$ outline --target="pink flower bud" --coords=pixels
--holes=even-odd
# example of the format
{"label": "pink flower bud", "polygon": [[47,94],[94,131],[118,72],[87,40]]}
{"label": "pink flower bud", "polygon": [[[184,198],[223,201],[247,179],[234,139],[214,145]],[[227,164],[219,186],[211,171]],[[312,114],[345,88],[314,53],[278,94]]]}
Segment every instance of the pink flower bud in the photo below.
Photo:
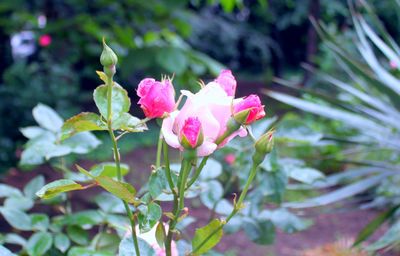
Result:
{"label": "pink flower bud", "polygon": [[50,45],[52,40],[51,36],[47,34],[40,36],[39,39],[39,45],[43,47],[46,47]]}
{"label": "pink flower bud", "polygon": [[224,90],[227,94],[229,96],[234,96],[235,94],[237,83],[231,71],[232,70],[222,70],[218,77],[215,80],[215,82],[219,84]]}
{"label": "pink flower bud", "polygon": [[255,121],[264,117],[265,116],[264,105],[262,105],[260,99],[257,95],[253,94],[244,98],[240,101],[235,104],[234,107],[234,112],[233,110],[234,117],[238,116],[238,117],[243,115],[243,114],[248,117],[244,120],[244,124],[248,125]]}
{"label": "pink flower bud", "polygon": [[225,162],[229,165],[233,165],[234,164],[236,159],[235,155],[231,153],[232,154],[227,154],[224,158]]}
{"label": "pink flower bud", "polygon": [[155,80],[151,78],[145,78],[138,84],[137,95],[141,98],[138,102],[143,110],[146,117],[151,118],[157,118],[164,117],[165,113],[169,113],[173,111],[175,107],[175,92],[172,84],[169,79],[162,80],[161,82]]}
{"label": "pink flower bud", "polygon": [[203,137],[201,123],[197,117],[188,117],[190,118],[186,119],[184,124],[180,132],[180,134],[179,139],[183,147],[188,148],[195,148],[199,146],[203,143]]}

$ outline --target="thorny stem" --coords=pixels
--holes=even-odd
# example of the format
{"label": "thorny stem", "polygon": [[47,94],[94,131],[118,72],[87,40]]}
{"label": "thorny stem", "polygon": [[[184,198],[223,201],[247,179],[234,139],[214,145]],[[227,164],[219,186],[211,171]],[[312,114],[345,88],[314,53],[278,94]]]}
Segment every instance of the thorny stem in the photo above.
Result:
{"label": "thorny stem", "polygon": [[163,139],[162,134],[160,129],[160,132],[158,140],[157,148],[156,163],[156,168],[157,170],[160,166],[161,162],[161,157],[162,147]]}
{"label": "thorny stem", "polygon": [[164,139],[163,142],[163,151],[165,168],[167,180],[170,188],[175,198],[176,197],[179,195],[176,192],[175,187],[171,174],[169,158],[168,146]]}
{"label": "thorny stem", "polygon": [[[107,77],[107,84],[108,88],[107,95],[107,124],[108,130],[113,146],[114,160],[116,165],[117,171],[117,177],[118,181],[122,181],[122,177],[120,163],[120,156],[119,152],[116,138],[112,128],[112,93],[113,81],[112,77]],[[135,226],[136,226],[134,217],[127,203],[122,200],[127,214],[129,219],[132,231],[132,237],[136,255],[140,256],[140,252],[138,242]]]}

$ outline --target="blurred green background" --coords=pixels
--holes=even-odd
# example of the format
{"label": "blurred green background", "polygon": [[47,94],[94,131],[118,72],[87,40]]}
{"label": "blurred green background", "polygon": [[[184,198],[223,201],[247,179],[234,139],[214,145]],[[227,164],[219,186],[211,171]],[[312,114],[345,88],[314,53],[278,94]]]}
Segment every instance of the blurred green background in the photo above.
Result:
{"label": "blurred green background", "polygon": [[[5,0],[0,2],[0,51],[2,58],[0,62],[0,170],[4,171],[16,165],[24,140],[18,128],[35,124],[30,110],[39,102],[52,106],[65,118],[90,107],[91,91],[100,83],[94,70],[100,69],[98,58],[101,48],[100,39],[104,36],[120,57],[117,78],[135,100],[135,88],[142,78],[152,76],[159,78],[161,74],[174,75],[174,83],[177,88],[197,87],[197,79],[212,79],[224,66],[231,69],[239,79],[239,96],[274,86],[271,81],[274,76],[289,78],[294,76],[300,84],[313,87],[313,76],[299,67],[302,62],[311,63],[328,72],[335,72],[338,67],[331,53],[321,46],[319,38],[308,17],[320,19],[350,47],[352,30],[348,30],[351,19],[346,1],[314,0],[257,0],[206,0],[175,0],[159,1],[123,0],[119,1],[105,0],[90,1],[74,0]],[[394,7],[395,1],[370,1],[393,37],[398,38],[398,13]],[[268,114],[285,111],[285,106],[268,103]],[[144,139],[142,143],[152,144],[151,133],[148,140]],[[139,108],[133,108],[134,114],[141,115]]]}

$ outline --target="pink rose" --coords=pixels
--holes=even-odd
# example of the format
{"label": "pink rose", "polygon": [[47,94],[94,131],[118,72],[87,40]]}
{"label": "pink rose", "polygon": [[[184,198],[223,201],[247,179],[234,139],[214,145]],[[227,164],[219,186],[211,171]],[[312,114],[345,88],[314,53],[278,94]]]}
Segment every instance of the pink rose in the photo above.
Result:
{"label": "pink rose", "polygon": [[162,133],[167,143],[172,147],[183,150],[183,148],[179,141],[178,136],[184,125],[186,120],[190,117],[197,117],[201,124],[203,133],[203,142],[197,149],[198,156],[205,156],[209,155],[215,151],[217,147],[221,147],[237,135],[242,136],[242,137],[247,135],[246,130],[242,127],[226,139],[221,144],[217,145],[216,140],[223,135],[227,128],[227,123],[232,115],[232,105],[233,97],[228,95],[218,83],[211,82],[194,95],[188,91],[182,91],[182,94],[186,96],[187,98],[185,103],[181,110],[172,112],[169,117],[164,119],[162,127]]}
{"label": "pink rose", "polygon": [[245,124],[249,124],[264,117],[265,116],[264,105],[262,105],[260,99],[257,95],[253,94],[241,99],[234,104],[234,109],[233,111],[234,115],[238,114],[244,111],[249,111],[249,114],[246,120],[245,119]]}
{"label": "pink rose", "polygon": [[[202,130],[201,123],[197,117],[189,117],[189,118],[185,120],[184,124],[179,134],[179,140],[181,144],[185,147],[187,146],[191,148],[195,148],[202,144],[203,140]],[[185,144],[189,144],[190,145],[185,145]]]}
{"label": "pink rose", "polygon": [[43,47],[46,47],[50,45],[52,40],[51,36],[46,34],[39,37],[39,45]]}
{"label": "pink rose", "polygon": [[235,78],[230,70],[222,70],[218,77],[215,80],[215,82],[219,84],[224,90],[227,94],[229,96],[234,96],[235,94],[237,83],[235,79]]}
{"label": "pink rose", "polygon": [[161,82],[155,80],[151,78],[145,78],[138,84],[137,95],[141,98],[138,102],[143,110],[146,117],[151,118],[157,118],[164,117],[165,113],[169,113],[173,111],[175,107],[175,92],[171,82],[169,79],[162,80]]}

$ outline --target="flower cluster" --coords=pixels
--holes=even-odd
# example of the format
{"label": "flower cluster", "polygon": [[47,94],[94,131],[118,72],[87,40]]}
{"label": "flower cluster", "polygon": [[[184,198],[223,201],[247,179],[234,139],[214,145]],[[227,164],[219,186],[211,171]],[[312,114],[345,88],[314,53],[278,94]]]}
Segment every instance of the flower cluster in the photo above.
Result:
{"label": "flower cluster", "polygon": [[[186,96],[186,100],[181,109],[179,111],[176,106],[174,89],[170,79],[165,79],[160,82],[151,78],[147,78],[141,81],[138,87],[137,93],[140,98],[139,103],[147,118],[164,118],[162,128],[162,134],[166,142],[172,147],[182,150],[186,148],[197,148],[197,156],[207,156],[211,154],[218,148],[223,146],[237,135],[243,137],[247,135],[247,131],[241,125],[248,125],[257,120],[265,116],[264,108],[258,96],[253,94],[243,98],[234,98],[236,90],[237,83],[235,78],[230,70],[223,70],[217,78],[213,81],[204,86],[195,94],[186,90],[181,91],[182,96]],[[238,125],[230,125],[233,122]]]}

